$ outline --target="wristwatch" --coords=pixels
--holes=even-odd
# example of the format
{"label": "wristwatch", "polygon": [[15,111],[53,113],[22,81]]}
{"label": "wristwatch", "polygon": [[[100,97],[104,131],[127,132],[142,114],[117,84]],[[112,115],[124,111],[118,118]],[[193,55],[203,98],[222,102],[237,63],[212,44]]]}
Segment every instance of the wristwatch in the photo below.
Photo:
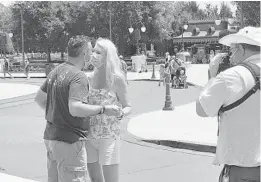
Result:
{"label": "wristwatch", "polygon": [[102,104],[102,108],[99,113],[100,114],[104,114],[105,110],[105,106],[103,105]]}
{"label": "wristwatch", "polygon": [[121,111],[121,115],[117,118],[120,120],[122,120],[123,116],[124,118],[124,113],[125,112]]}

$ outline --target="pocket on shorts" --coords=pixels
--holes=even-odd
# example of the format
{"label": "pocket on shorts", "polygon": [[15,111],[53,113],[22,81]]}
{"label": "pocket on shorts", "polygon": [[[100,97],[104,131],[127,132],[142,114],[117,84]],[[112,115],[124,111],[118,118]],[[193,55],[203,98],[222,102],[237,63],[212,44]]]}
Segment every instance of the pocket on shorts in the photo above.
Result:
{"label": "pocket on shorts", "polygon": [[85,166],[83,166],[79,167],[79,166],[65,165],[64,167],[64,171],[65,170],[72,172],[83,172],[87,171],[87,167]]}
{"label": "pocket on shorts", "polygon": [[64,173],[63,178],[65,178],[61,181],[68,182],[66,181],[70,182],[72,181],[77,182],[86,182],[87,178],[87,168],[86,166],[78,167],[80,166],[65,165],[64,168]]}
{"label": "pocket on shorts", "polygon": [[260,182],[260,178],[259,180],[255,179],[251,179],[247,178],[249,179],[241,179],[240,182]]}
{"label": "pocket on shorts", "polygon": [[81,155],[83,151],[84,153],[85,151],[85,142],[83,141],[79,141],[75,143],[76,150],[75,150],[77,155]]}

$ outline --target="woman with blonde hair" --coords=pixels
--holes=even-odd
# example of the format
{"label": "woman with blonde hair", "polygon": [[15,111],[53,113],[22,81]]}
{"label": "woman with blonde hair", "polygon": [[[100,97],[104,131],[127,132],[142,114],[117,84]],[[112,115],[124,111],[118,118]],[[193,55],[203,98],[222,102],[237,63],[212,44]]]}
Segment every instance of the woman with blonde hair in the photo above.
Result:
{"label": "woman with blonde hair", "polygon": [[[120,60],[117,54],[117,49],[111,41],[107,39],[99,38],[96,42],[91,59],[91,62],[94,67],[94,73],[90,79],[90,90],[88,96],[88,102],[95,105],[99,104],[104,106],[104,108],[99,115],[93,116],[90,119],[90,130],[86,144],[86,147],[88,159],[88,171],[92,182],[118,182],[119,180],[120,147],[120,129],[121,119],[131,112],[131,106],[127,96],[128,96],[127,86],[124,75],[120,67]],[[110,116],[103,113],[106,111],[106,105],[116,105],[119,107],[115,107],[115,114]]]}

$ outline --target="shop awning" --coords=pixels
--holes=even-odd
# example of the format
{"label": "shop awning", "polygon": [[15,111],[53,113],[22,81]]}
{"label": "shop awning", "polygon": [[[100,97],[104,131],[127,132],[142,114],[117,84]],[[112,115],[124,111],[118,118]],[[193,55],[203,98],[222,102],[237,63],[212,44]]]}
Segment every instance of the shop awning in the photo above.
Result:
{"label": "shop awning", "polygon": [[196,36],[199,37],[204,37],[208,34],[207,33],[206,31],[200,31],[198,35]]}
{"label": "shop awning", "polygon": [[[206,31],[199,31],[199,33],[197,35],[193,36],[192,32],[184,32],[183,37],[183,42],[186,43],[218,43],[219,39],[226,35],[233,33],[235,33],[235,31],[227,30],[214,30],[216,31],[212,34],[210,34]],[[178,36],[173,38],[173,43],[182,43],[182,35]]]}
{"label": "shop awning", "polygon": [[[183,34],[183,38],[187,38],[192,36],[192,32],[184,32]],[[182,34],[176,37],[174,38],[182,38]]]}
{"label": "shop awning", "polygon": [[[183,37],[183,42],[186,43],[217,43],[219,40],[220,39],[219,36],[207,36],[207,32],[205,31],[200,31],[200,33],[198,35],[194,36],[189,36]],[[180,36],[173,38],[173,42],[174,44],[177,43],[182,43],[182,37]]]}
{"label": "shop awning", "polygon": [[222,31],[219,30],[217,30],[210,36],[215,37],[219,37],[219,33]]}

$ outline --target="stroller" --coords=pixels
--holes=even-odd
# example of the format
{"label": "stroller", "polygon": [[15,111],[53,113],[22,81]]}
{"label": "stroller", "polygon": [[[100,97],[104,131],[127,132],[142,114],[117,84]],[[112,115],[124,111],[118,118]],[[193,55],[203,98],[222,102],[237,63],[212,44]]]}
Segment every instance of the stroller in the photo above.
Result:
{"label": "stroller", "polygon": [[176,76],[174,78],[174,88],[186,88],[184,89],[188,88],[187,82],[186,69],[185,67],[179,67],[176,72]]}

